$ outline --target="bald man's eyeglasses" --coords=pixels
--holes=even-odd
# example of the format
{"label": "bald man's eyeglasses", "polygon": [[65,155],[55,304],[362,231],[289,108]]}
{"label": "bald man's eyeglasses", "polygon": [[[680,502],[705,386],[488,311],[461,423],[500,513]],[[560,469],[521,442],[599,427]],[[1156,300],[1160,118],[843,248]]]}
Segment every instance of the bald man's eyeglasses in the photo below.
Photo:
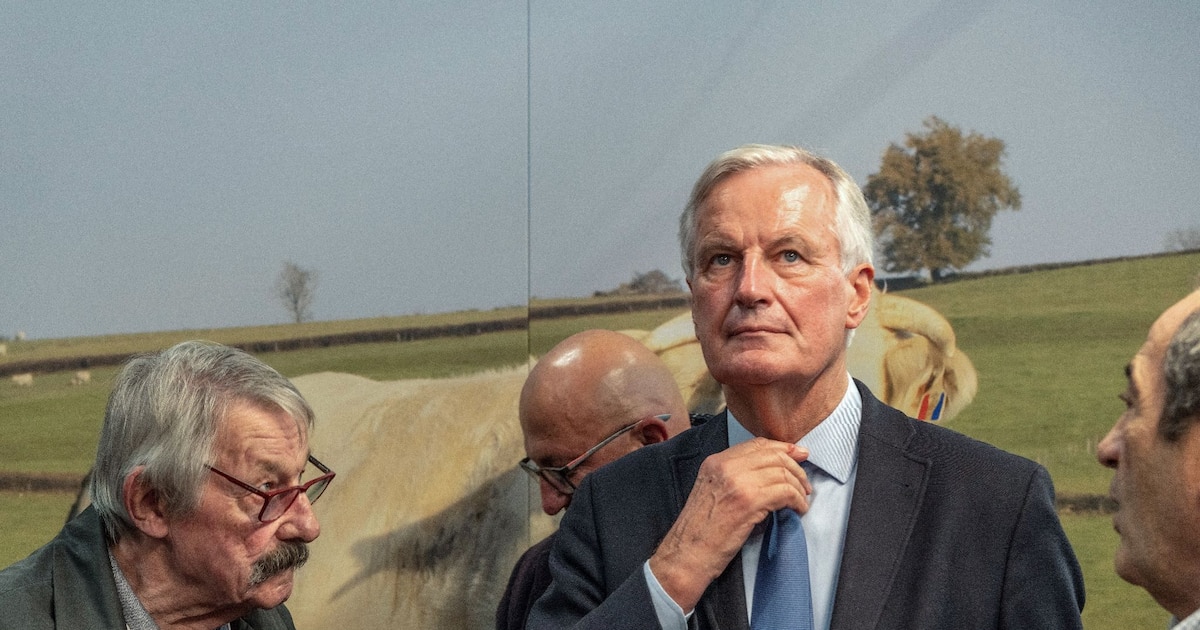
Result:
{"label": "bald man's eyeglasses", "polygon": [[[557,491],[565,495],[572,495],[577,487],[570,481],[569,476],[589,458],[605,446],[636,427],[649,418],[645,418],[621,428],[564,466],[551,468],[542,468],[528,457],[521,460],[519,466],[536,480],[544,480]],[[670,418],[671,414],[662,414],[654,417],[665,422]]]}
{"label": "bald man's eyeglasses", "polygon": [[208,466],[208,469],[242,488],[262,498],[264,503],[258,517],[261,523],[269,523],[276,520],[284,514],[296,500],[301,492],[305,494],[311,505],[322,495],[336,474],[314,457],[308,456],[308,462],[314,465],[323,474],[301,485],[278,489],[264,492],[212,466]]}

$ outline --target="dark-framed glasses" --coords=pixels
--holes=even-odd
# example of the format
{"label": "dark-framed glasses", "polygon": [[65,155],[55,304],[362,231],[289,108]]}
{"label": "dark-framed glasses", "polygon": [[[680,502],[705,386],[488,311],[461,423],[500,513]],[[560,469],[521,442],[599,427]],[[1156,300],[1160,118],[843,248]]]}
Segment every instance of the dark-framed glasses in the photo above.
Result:
{"label": "dark-framed glasses", "polygon": [[[636,427],[649,418],[645,418],[621,428],[564,466],[542,468],[528,457],[521,460],[518,465],[536,480],[544,480],[557,491],[565,495],[572,495],[577,487],[570,481],[569,476],[589,458],[605,446]],[[653,417],[665,421],[671,418],[671,414],[662,414]]]}
{"label": "dark-framed glasses", "polygon": [[310,454],[307,461],[321,471],[321,475],[303,484],[264,492],[212,466],[208,466],[208,469],[242,488],[262,498],[264,503],[258,517],[261,523],[269,523],[281,517],[295,501],[302,491],[310,503],[314,503],[325,491],[336,474]]}

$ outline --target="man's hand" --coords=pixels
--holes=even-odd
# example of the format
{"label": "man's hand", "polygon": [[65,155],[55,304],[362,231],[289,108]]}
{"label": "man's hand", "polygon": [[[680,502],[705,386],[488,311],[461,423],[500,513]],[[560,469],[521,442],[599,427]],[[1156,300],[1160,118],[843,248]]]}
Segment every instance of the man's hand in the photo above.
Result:
{"label": "man's hand", "polygon": [[721,573],[747,540],[756,524],[762,521],[769,513],[782,508],[792,508],[802,515],[808,511],[808,496],[813,490],[799,462],[808,458],[808,451],[794,444],[755,438],[708,457],[702,464],[695,484],[680,515],[650,560],[650,569],[668,594],[686,612],[693,610],[707,586]]}

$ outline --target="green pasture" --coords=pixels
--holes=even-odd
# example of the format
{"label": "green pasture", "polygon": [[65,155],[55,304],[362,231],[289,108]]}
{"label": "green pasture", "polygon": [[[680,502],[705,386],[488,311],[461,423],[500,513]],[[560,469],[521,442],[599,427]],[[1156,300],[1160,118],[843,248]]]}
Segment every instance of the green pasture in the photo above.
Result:
{"label": "green pasture", "polygon": [[1123,409],[1117,397],[1125,387],[1124,367],[1144,340],[1149,327],[1161,312],[1194,288],[1200,268],[1200,253],[981,278],[908,291],[904,295],[931,305],[945,315],[954,327],[960,348],[971,358],[979,375],[979,393],[970,406],[946,426],[1038,461],[1050,470],[1060,495],[1107,494],[1110,474],[1095,463],[1095,447]]}
{"label": "green pasture", "polygon": [[[979,373],[980,391],[972,404],[946,426],[1043,463],[1051,472],[1060,495],[1106,495],[1111,474],[1095,463],[1095,446],[1121,411],[1117,395],[1124,387],[1123,369],[1159,313],[1194,287],[1200,267],[1200,253],[962,280],[903,292],[940,310],[954,326],[960,349],[970,357]],[[324,371],[350,372],[381,380],[447,376],[519,364],[544,352],[563,337],[585,328],[650,329],[679,313],[678,309],[531,321],[530,330],[404,343],[376,343],[261,354],[262,358],[288,376]],[[72,388],[69,373],[36,376],[35,387],[17,387],[5,378],[0,387],[0,472],[83,474],[89,466],[113,368],[97,368],[89,385]],[[1143,592],[1120,581],[1112,572],[1112,554],[1116,541],[1108,515],[1064,513],[1063,522],[1083,566],[1089,595],[1084,617],[1088,629],[1162,628],[1166,617]],[[11,360],[154,350],[186,338],[205,338],[232,343],[416,325],[407,317],[216,331],[193,331],[9,344]],[[9,534],[0,543],[0,567],[19,559],[55,534],[73,497],[64,493],[22,493],[0,491],[0,528]],[[521,315],[524,309],[420,317],[428,326]]]}
{"label": "green pasture", "polygon": [[429,326],[441,326],[526,317],[526,307],[509,307],[483,311],[475,310],[431,315],[423,314],[335,321],[213,329],[188,330],[9,342],[7,356],[0,356],[0,365],[22,361],[97,355],[124,354],[154,351],[187,339],[203,339],[231,345],[247,343],[309,338],[338,334]]}
{"label": "green pasture", "polygon": [[1061,518],[1064,529],[1074,549],[1083,571],[1086,591],[1086,602],[1083,614],[1084,627],[1088,630],[1155,630],[1166,628],[1168,616],[1143,589],[1129,584],[1117,577],[1113,569],[1113,554],[1119,539],[1112,528],[1110,516],[1095,514],[1062,514]]}

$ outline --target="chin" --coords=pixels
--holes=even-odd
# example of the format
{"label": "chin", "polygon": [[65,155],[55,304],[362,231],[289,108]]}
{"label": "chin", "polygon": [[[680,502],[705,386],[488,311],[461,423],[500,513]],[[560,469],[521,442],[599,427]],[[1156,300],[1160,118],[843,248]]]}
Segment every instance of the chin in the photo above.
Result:
{"label": "chin", "polygon": [[1132,562],[1124,545],[1124,541],[1120,541],[1115,554],[1114,563],[1114,568],[1115,572],[1120,578],[1129,583],[1136,585],[1141,585],[1142,583],[1135,566]]}
{"label": "chin", "polygon": [[733,366],[718,370],[714,370],[713,378],[722,384],[734,386],[741,385],[751,386],[768,385],[779,380],[781,376],[774,371],[758,366]]}
{"label": "chin", "polygon": [[256,591],[252,599],[255,607],[265,609],[274,608],[284,603],[291,595],[293,588],[293,570],[287,570],[274,576],[256,587]]}

